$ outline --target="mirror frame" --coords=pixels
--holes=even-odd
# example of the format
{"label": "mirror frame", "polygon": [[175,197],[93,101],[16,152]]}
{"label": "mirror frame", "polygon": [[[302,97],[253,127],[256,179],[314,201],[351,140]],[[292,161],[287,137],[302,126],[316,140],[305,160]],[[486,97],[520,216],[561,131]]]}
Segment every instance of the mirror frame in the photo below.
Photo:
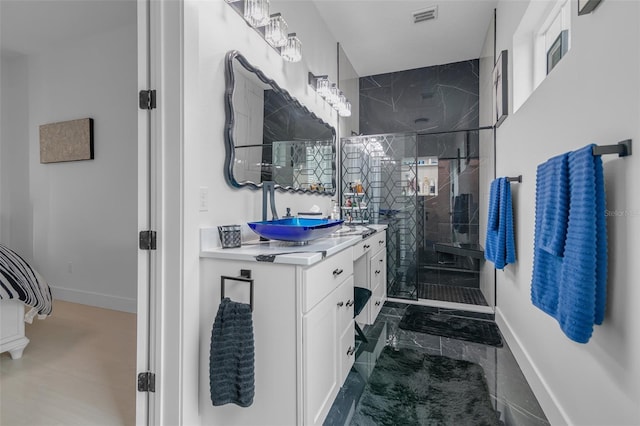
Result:
{"label": "mirror frame", "polygon": [[259,189],[263,187],[263,182],[244,181],[240,182],[236,180],[233,174],[233,168],[235,161],[235,141],[234,137],[235,115],[233,107],[233,97],[235,85],[235,78],[233,68],[233,63],[236,59],[246,70],[253,73],[264,83],[268,85],[275,91],[279,93],[291,104],[300,109],[331,131],[332,139],[332,190],[326,190],[322,191],[275,184],[275,188],[283,192],[310,193],[333,196],[336,192],[336,175],[337,171],[336,158],[337,153],[336,144],[336,129],[327,123],[289,94],[286,90],[281,88],[275,81],[269,78],[258,68],[249,63],[247,59],[235,49],[226,53],[225,64],[225,78],[226,82],[225,97],[225,110],[226,114],[225,131],[225,140],[226,150],[224,170],[225,178],[228,184],[235,188],[247,187],[253,189]]}

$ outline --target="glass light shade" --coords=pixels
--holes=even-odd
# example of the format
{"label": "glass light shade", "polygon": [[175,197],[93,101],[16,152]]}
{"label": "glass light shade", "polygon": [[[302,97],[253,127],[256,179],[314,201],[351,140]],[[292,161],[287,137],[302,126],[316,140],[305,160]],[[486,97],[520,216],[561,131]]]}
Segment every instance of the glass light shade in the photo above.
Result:
{"label": "glass light shade", "polygon": [[321,77],[316,80],[316,91],[321,97],[326,98],[330,95],[330,83],[328,79],[326,78]]}
{"label": "glass light shade", "polygon": [[348,101],[346,101],[342,107],[338,112],[339,115],[343,117],[350,117],[351,115],[351,103]]}
{"label": "glass light shade", "polygon": [[297,38],[296,33],[292,33],[288,35],[288,36],[286,45],[281,49],[281,55],[283,59],[289,62],[297,62],[301,60],[301,41]]}
{"label": "glass light shade", "polygon": [[269,22],[265,28],[265,38],[272,46],[277,47],[282,47],[286,45],[288,37],[287,30],[287,24],[282,15],[278,13],[271,16]]}
{"label": "glass light shade", "polygon": [[338,98],[338,102],[336,103],[335,108],[338,111],[340,111],[344,109],[347,101],[345,96],[341,93]]}
{"label": "glass light shade", "polygon": [[257,28],[268,24],[270,19],[269,12],[269,0],[244,0],[244,17],[247,22],[252,26]]}
{"label": "glass light shade", "polygon": [[334,106],[339,102],[339,99],[340,93],[336,85],[335,84],[331,86],[329,95],[326,99],[328,103]]}

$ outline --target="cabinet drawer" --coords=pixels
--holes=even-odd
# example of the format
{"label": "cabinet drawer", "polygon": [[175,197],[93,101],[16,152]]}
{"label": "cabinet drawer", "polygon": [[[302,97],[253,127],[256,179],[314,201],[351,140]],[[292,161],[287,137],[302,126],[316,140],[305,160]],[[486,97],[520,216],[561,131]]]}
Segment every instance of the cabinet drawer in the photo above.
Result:
{"label": "cabinet drawer", "polygon": [[372,250],[373,246],[373,242],[372,237],[366,239],[353,246],[353,260],[356,260],[368,253]]}
{"label": "cabinet drawer", "polygon": [[379,285],[386,277],[386,251],[379,251],[375,256],[371,258],[370,265],[370,275],[371,283],[370,288],[372,289]]}
{"label": "cabinet drawer", "polygon": [[376,253],[381,250],[386,248],[386,231],[382,231],[377,233],[370,237],[371,241],[370,246],[371,244],[371,249],[372,253]]}
{"label": "cabinet drawer", "polygon": [[314,306],[330,293],[341,283],[353,274],[353,261],[351,249],[350,248],[328,258],[316,265],[302,271],[302,310],[305,314]]}

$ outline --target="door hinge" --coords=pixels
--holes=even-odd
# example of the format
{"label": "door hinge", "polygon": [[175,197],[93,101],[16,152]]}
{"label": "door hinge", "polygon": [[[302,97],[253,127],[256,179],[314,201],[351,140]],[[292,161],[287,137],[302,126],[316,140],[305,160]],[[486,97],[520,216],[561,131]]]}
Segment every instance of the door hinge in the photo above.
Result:
{"label": "door hinge", "polygon": [[141,90],[139,93],[139,108],[145,110],[150,110],[156,108],[156,90]]}
{"label": "door hinge", "polygon": [[156,231],[147,230],[149,231],[140,231],[139,236],[139,248],[142,250],[156,250]]}
{"label": "door hinge", "polygon": [[138,392],[155,392],[155,374],[150,372],[144,372],[138,374],[137,387]]}

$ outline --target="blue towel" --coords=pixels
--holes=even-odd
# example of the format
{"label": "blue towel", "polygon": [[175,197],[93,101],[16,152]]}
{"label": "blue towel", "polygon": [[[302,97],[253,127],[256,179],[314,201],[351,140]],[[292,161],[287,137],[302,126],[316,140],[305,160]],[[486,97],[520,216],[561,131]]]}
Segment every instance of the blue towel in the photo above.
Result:
{"label": "blue towel", "polygon": [[495,179],[491,184],[488,217],[488,222],[486,239],[485,244],[485,259],[494,263],[496,269],[503,269],[507,264],[515,262],[516,258],[511,194],[510,181],[505,177]]}
{"label": "blue towel", "polygon": [[252,315],[250,305],[231,301],[229,298],[224,298],[220,305],[213,325],[210,346],[210,364],[209,369],[211,401],[214,406],[234,403],[242,407],[247,407],[252,405],[255,391],[254,372],[254,364],[255,360]]}
{"label": "blue towel", "polygon": [[593,333],[593,325],[603,323],[606,302],[607,256],[607,236],[605,218],[605,199],[603,169],[601,157],[592,155],[592,144],[582,149],[555,157],[537,167],[536,214],[534,245],[534,258],[531,296],[533,304],[556,319],[564,333],[571,339],[580,343],[587,343]]}

